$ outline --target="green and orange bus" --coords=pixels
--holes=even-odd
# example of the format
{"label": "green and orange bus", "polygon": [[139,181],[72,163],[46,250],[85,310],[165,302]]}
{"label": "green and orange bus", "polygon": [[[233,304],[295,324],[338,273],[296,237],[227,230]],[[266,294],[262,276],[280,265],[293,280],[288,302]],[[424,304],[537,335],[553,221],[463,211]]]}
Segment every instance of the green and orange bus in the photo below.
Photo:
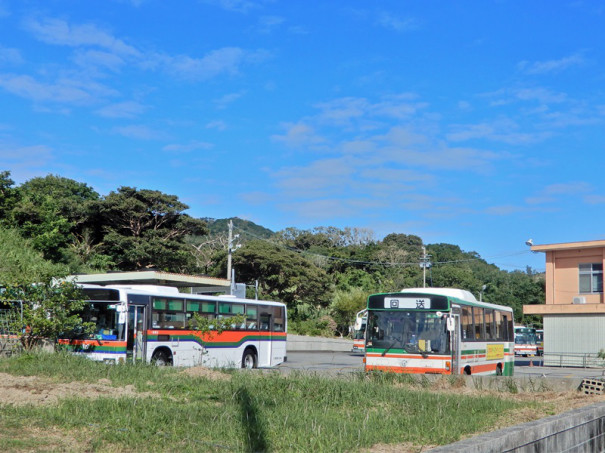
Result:
{"label": "green and orange bus", "polygon": [[365,354],[365,370],[381,370],[402,373],[485,375],[514,375],[514,337],[512,308],[478,301],[470,292],[458,289],[442,288],[409,288],[397,293],[374,294],[368,297]]}

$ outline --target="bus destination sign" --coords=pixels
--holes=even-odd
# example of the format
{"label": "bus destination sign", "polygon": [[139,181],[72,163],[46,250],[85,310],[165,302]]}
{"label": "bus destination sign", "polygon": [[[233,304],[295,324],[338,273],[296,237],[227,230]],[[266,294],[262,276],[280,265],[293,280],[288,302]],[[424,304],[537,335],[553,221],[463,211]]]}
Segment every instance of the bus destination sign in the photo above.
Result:
{"label": "bus destination sign", "polygon": [[400,297],[386,296],[384,299],[384,308],[389,309],[431,309],[431,299],[424,297]]}

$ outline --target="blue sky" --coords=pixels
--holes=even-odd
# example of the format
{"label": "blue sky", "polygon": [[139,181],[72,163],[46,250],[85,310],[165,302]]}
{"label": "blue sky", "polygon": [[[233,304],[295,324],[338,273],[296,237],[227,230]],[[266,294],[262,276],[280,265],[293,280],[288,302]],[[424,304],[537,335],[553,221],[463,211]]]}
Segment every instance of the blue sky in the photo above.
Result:
{"label": "blue sky", "polygon": [[544,268],[544,255],[529,252],[524,242],[531,237],[536,244],[604,239],[605,189],[603,179],[605,104],[605,3],[601,1],[422,1],[184,0],[177,2],[154,0],[0,0],[0,169],[10,170],[16,183],[51,173],[88,183],[103,196],[123,185],[175,194],[190,207],[189,214],[196,217],[242,217],[273,230],[325,226],[370,228],[378,239],[391,232],[420,235],[426,243],[444,242],[458,245],[505,269]]}

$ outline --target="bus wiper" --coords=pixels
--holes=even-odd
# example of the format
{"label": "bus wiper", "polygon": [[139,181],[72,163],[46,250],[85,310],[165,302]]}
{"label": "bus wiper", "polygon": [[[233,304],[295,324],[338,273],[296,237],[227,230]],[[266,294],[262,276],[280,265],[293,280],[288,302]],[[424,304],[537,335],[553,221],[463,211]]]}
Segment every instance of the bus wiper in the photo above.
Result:
{"label": "bus wiper", "polygon": [[407,343],[404,347],[405,351],[411,353],[419,353],[423,356],[422,357],[426,359],[429,355],[427,351],[423,350],[422,351],[418,345],[419,344],[411,343]]}
{"label": "bus wiper", "polygon": [[383,358],[385,355],[395,344],[399,342],[400,341],[396,339],[389,345],[387,349],[385,349],[381,355]]}

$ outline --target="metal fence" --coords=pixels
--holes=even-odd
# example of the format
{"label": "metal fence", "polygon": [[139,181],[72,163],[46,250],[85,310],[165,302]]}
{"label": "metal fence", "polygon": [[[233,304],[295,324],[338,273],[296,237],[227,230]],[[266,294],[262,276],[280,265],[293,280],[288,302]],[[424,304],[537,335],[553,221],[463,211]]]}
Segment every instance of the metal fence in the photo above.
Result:
{"label": "metal fence", "polygon": [[20,327],[22,324],[19,314],[12,310],[1,309],[0,312],[0,356],[11,355],[21,350],[20,331]]}
{"label": "metal fence", "polygon": [[540,359],[544,366],[563,367],[599,368],[605,367],[605,359],[598,357],[598,354],[594,353],[552,353],[544,353]]}

